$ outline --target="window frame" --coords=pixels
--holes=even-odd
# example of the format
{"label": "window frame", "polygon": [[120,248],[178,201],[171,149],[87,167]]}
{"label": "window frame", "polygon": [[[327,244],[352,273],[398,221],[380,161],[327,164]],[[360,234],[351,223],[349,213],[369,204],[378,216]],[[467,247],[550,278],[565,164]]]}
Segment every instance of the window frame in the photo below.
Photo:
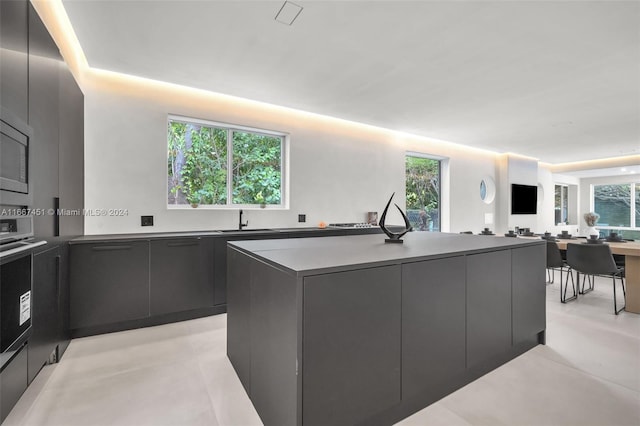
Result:
{"label": "window frame", "polygon": [[636,231],[640,230],[640,218],[636,217],[636,187],[640,185],[640,180],[632,180],[613,183],[594,183],[590,185],[590,211],[595,211],[595,187],[600,186],[629,185],[630,187],[630,227],[618,226],[602,225],[596,224],[596,228],[604,230],[625,230]]}
{"label": "window frame", "polygon": [[[227,183],[226,188],[227,204],[199,204],[197,209],[223,210],[252,209],[269,210],[289,210],[289,156],[290,134],[286,132],[257,128],[246,126],[172,114],[168,114],[165,129],[172,122],[178,122],[188,124],[197,124],[203,126],[225,130],[227,134]],[[233,204],[233,133],[236,131],[272,137],[277,137],[281,139],[280,162],[280,204]],[[196,210],[190,204],[169,204],[167,198],[166,203],[168,210],[179,210],[183,209]],[[168,134],[165,147],[166,152],[165,167],[169,160],[168,143]],[[169,180],[167,173],[165,197],[169,194]]]}

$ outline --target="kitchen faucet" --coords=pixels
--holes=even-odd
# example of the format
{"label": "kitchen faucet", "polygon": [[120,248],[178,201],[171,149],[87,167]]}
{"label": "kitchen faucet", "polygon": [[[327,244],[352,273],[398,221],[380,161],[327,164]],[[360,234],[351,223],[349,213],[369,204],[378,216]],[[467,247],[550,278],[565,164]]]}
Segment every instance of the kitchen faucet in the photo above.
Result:
{"label": "kitchen faucet", "polygon": [[242,230],[244,226],[245,227],[248,226],[248,220],[244,224],[242,221],[243,211],[241,208],[239,211],[239,228],[237,229]]}

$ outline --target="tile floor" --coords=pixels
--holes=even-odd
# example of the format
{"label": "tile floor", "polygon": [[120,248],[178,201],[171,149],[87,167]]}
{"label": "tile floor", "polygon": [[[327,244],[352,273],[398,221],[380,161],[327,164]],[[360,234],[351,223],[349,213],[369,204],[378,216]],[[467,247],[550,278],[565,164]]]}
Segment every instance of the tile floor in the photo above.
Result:
{"label": "tile floor", "polygon": [[[262,424],[226,357],[226,314],[156,327],[73,340],[60,364],[45,367],[2,426],[82,426],[105,425],[129,426],[154,425],[216,425],[245,426]],[[625,313],[613,315],[611,280],[598,279],[595,291],[564,306],[559,301],[559,291],[557,283],[547,287],[547,344],[534,349],[399,423],[404,426],[419,425],[640,425],[640,315]]]}

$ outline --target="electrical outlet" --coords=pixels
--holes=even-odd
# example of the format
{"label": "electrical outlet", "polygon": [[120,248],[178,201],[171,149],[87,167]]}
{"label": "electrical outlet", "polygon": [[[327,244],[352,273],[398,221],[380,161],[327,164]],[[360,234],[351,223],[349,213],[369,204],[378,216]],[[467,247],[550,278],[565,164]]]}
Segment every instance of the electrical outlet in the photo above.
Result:
{"label": "electrical outlet", "polygon": [[306,222],[306,214],[299,214],[298,217],[298,221],[299,223],[303,223]]}
{"label": "electrical outlet", "polygon": [[152,226],[154,225],[153,220],[153,216],[141,216],[141,226]]}

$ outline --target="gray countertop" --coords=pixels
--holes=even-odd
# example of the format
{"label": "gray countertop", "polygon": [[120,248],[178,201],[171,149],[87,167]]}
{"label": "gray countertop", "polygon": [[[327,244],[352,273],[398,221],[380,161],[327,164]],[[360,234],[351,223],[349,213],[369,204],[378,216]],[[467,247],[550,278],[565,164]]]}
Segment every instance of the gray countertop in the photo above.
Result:
{"label": "gray countertop", "polygon": [[311,231],[315,232],[336,231],[334,228],[298,227],[300,228],[281,228],[254,230],[246,229],[241,231],[237,230],[227,230],[223,231],[219,230],[201,231],[171,232],[158,232],[123,234],[83,235],[70,240],[70,244],[103,242],[116,241],[175,238],[205,237],[212,236],[222,237],[225,236],[231,237],[253,235],[261,235],[303,232],[307,232]]}
{"label": "gray countertop", "polygon": [[229,245],[248,253],[298,276],[352,269],[354,265],[370,267],[424,260],[455,255],[462,255],[541,244],[546,244],[545,240],[539,240],[444,233],[414,232],[405,235],[403,244],[384,243],[385,236],[379,234],[367,235],[275,240],[229,241]]}

